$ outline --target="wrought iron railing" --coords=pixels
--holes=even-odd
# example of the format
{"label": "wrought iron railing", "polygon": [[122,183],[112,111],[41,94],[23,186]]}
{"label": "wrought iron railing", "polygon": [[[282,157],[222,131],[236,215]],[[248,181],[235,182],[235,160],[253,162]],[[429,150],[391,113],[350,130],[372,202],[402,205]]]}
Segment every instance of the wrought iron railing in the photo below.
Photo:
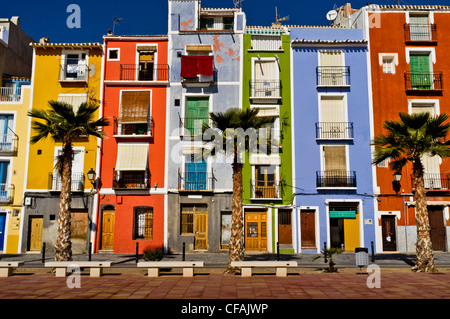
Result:
{"label": "wrought iron railing", "polygon": [[[450,189],[450,174],[430,173],[424,173],[423,177],[425,189],[430,190],[446,190]],[[413,189],[415,189],[414,182],[414,178],[411,174],[411,184]]]}
{"label": "wrought iron railing", "polygon": [[121,64],[120,80],[131,81],[168,81],[169,77],[169,64],[155,64],[152,68],[146,69],[147,68],[142,68],[140,64]]}
{"label": "wrought iron railing", "polygon": [[443,73],[441,72],[427,73],[405,72],[405,84],[406,90],[443,90]]}
{"label": "wrought iron railing", "polygon": [[[274,182],[273,185],[269,186],[265,185],[260,187],[258,182],[253,182],[252,184],[252,188],[253,198],[260,199],[275,199],[280,198],[280,183],[278,182]],[[259,183],[263,185],[264,182]]]}
{"label": "wrought iron railing", "polygon": [[213,173],[203,172],[183,172],[179,171],[178,176],[179,174],[179,190],[184,191],[214,191],[215,178]]}
{"label": "wrought iron railing", "polygon": [[250,83],[251,93],[251,97],[254,98],[281,98],[281,81],[277,80],[251,80]]}
{"label": "wrought iron railing", "polygon": [[148,170],[140,171],[117,171],[115,168],[113,171],[113,189],[150,189],[150,175]]}
{"label": "wrought iron railing", "polygon": [[13,195],[15,187],[11,184],[4,183],[0,184],[0,203],[7,204],[7,203],[11,203],[13,200]]}
{"label": "wrought iron railing", "polygon": [[13,132],[11,131],[6,134],[0,134],[0,155],[10,154],[14,154],[17,153],[18,141],[18,136]]}
{"label": "wrought iron railing", "polygon": [[21,100],[21,89],[20,87],[14,88],[16,87],[0,87],[0,102],[20,102]]}
{"label": "wrought iron railing", "polygon": [[[84,189],[85,177],[83,173],[73,173],[72,175],[71,186],[71,190],[74,191],[83,191]],[[51,186],[52,184],[52,190],[55,191],[61,191],[62,187],[62,182],[61,177],[59,173],[51,174],[50,172],[50,177],[52,181]]]}
{"label": "wrought iron railing", "polygon": [[67,64],[65,65],[61,65],[60,77],[60,81],[79,81],[84,82],[88,80],[89,73],[89,69],[87,65],[83,64]]}
{"label": "wrought iron railing", "polygon": [[432,42],[437,41],[437,35],[436,24],[405,24],[404,27],[405,42]]}
{"label": "wrought iron railing", "polygon": [[317,188],[352,188],[356,187],[356,171],[331,170],[329,171],[316,171],[316,182]]}
{"label": "wrought iron railing", "polygon": [[116,118],[114,122],[113,134],[122,136],[131,137],[145,137],[143,136],[151,137],[153,136],[154,128],[154,123],[153,119],[150,119],[149,123],[119,123]]}
{"label": "wrought iron railing", "polygon": [[317,122],[316,125],[316,139],[353,139],[354,135],[353,122]]}
{"label": "wrought iron railing", "polygon": [[320,66],[316,68],[316,76],[317,86],[350,86],[350,66]]}

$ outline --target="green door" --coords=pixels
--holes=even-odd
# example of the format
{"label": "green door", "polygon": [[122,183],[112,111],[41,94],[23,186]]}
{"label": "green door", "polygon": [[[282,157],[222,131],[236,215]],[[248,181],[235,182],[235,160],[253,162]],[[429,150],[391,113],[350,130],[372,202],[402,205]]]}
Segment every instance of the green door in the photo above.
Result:
{"label": "green door", "polygon": [[185,128],[189,131],[191,135],[197,135],[201,134],[202,130],[202,123],[208,123],[209,115],[209,97],[194,97],[192,98],[188,98],[186,102],[186,109]]}
{"label": "green door", "polygon": [[432,80],[432,75],[430,71],[430,60],[428,54],[412,54],[410,57],[411,82],[412,88],[415,89],[431,89],[433,81]]}

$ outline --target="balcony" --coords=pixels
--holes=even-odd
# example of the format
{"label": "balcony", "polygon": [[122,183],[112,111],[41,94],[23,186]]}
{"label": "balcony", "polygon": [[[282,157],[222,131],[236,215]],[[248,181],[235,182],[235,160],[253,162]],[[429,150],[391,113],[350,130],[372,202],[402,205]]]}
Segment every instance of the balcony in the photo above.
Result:
{"label": "balcony", "polygon": [[0,87],[0,102],[20,102],[21,100],[21,89],[20,87],[14,88],[16,87]]}
{"label": "balcony", "polygon": [[334,170],[330,171],[316,171],[316,182],[317,188],[334,188],[332,189],[341,188],[356,188],[356,171],[351,171]]}
{"label": "balcony", "polygon": [[266,103],[274,103],[278,102],[281,98],[281,81],[277,80],[250,80],[250,95],[251,93],[250,99],[255,102]]}
{"label": "balcony", "polygon": [[161,64],[153,65],[149,68],[145,68],[139,64],[121,64],[120,81],[152,81],[167,82],[169,79],[169,64]]}
{"label": "balcony", "polygon": [[410,43],[418,43],[416,44],[424,43],[437,42],[437,37],[436,24],[404,24],[404,30],[405,42]]}
{"label": "balcony", "polygon": [[[73,173],[72,176],[71,187],[71,191],[74,192],[84,191],[84,189],[85,177],[83,173]],[[54,174],[50,174],[51,186],[51,190],[54,191],[61,191],[62,187],[62,184],[61,177],[58,172]]]}
{"label": "balcony", "polygon": [[60,76],[60,82],[87,82],[89,75],[89,69],[87,65],[83,64],[68,64],[66,65],[61,65]]}
{"label": "balcony", "polygon": [[11,184],[0,184],[0,204],[8,204],[13,202],[13,195],[15,187]]}
{"label": "balcony", "polygon": [[149,123],[119,123],[116,119],[114,122],[113,134],[115,138],[132,138],[139,139],[152,138],[154,129],[154,122],[152,118]]}
{"label": "balcony", "polygon": [[13,155],[17,154],[18,144],[18,139],[17,135],[13,132],[10,132],[6,134],[0,134],[0,155]]}
{"label": "balcony", "polygon": [[350,86],[350,67],[346,66],[320,66],[316,68],[316,81],[318,87],[346,87]]}
{"label": "balcony", "polygon": [[317,122],[316,125],[316,139],[327,140],[350,140],[354,138],[353,122]]}
{"label": "balcony", "polygon": [[[424,186],[427,191],[448,191],[450,188],[450,174],[428,173],[424,173],[423,177],[424,179]],[[413,190],[415,189],[414,184],[414,178],[411,174],[411,183]]]}
{"label": "balcony", "polygon": [[419,73],[405,72],[405,91],[432,91],[439,92],[443,90],[443,72],[427,73]]}
{"label": "balcony", "polygon": [[179,127],[182,129],[180,133],[181,137],[187,136],[194,137],[202,136],[203,132],[203,125],[208,124],[209,124],[209,117],[190,117],[182,118],[179,114]]}
{"label": "balcony", "polygon": [[253,182],[252,185],[252,192],[253,196],[252,199],[281,199],[280,196],[280,183],[278,182],[274,182],[273,184],[275,185],[268,186],[266,185],[262,186],[258,186],[258,182]]}
{"label": "balcony", "polygon": [[113,189],[117,190],[124,189],[134,190],[139,189],[150,189],[150,175],[148,170],[144,171],[118,171],[114,169],[113,172]]}
{"label": "balcony", "polygon": [[182,172],[178,171],[179,179],[179,183],[178,183],[180,191],[191,192],[210,192],[214,190],[214,186],[215,178],[213,173],[201,172]]}

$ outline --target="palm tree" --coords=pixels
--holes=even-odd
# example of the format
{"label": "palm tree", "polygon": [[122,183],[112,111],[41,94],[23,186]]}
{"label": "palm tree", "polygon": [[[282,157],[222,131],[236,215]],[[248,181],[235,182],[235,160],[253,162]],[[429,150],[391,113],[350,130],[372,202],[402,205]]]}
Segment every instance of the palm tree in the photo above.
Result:
{"label": "palm tree", "polygon": [[375,165],[387,159],[391,158],[390,167],[396,171],[400,171],[408,162],[412,162],[413,176],[413,181],[415,189],[414,195],[416,212],[415,218],[417,227],[416,260],[413,270],[427,272],[436,272],[437,270],[435,265],[430,234],[430,227],[427,206],[426,193],[424,185],[424,169],[421,158],[426,155],[431,156],[439,156],[443,158],[450,156],[450,141],[445,142],[445,138],[450,128],[450,124],[445,122],[448,118],[448,114],[442,114],[438,116],[432,116],[428,113],[411,114],[399,113],[400,121],[386,120],[382,127],[387,130],[387,134],[379,134],[372,143],[375,147],[373,163]]}
{"label": "palm tree", "polygon": [[[210,118],[212,122],[212,129],[207,125],[203,125],[204,137],[204,141],[210,141],[211,134],[216,136],[212,142],[215,147],[211,152],[211,155],[215,155],[217,150],[226,151],[226,155],[233,156],[232,170],[233,186],[232,211],[232,223],[229,248],[229,256],[227,272],[234,273],[237,269],[231,266],[231,261],[243,261],[244,255],[243,192],[243,185],[242,174],[243,164],[241,160],[243,153],[254,147],[258,143],[257,136],[252,134],[274,120],[269,117],[257,117],[259,110],[254,108],[252,109],[241,110],[237,108],[231,108],[225,112],[211,113]],[[251,138],[256,136],[256,140]],[[211,131],[207,134],[209,128]]]}
{"label": "palm tree", "polygon": [[27,114],[33,118],[32,127],[36,133],[29,141],[34,144],[49,137],[55,142],[62,142],[63,150],[57,164],[61,179],[61,189],[59,209],[58,234],[57,240],[55,246],[55,261],[72,261],[71,237],[70,226],[71,222],[70,218],[71,198],[71,185],[73,146],[73,142],[81,136],[92,136],[100,138],[104,138],[104,132],[99,130],[100,127],[109,125],[108,121],[104,118],[94,119],[96,111],[99,109],[99,105],[92,103],[85,103],[81,104],[75,113],[73,106],[65,102],[49,101],[49,111],[34,109]]}

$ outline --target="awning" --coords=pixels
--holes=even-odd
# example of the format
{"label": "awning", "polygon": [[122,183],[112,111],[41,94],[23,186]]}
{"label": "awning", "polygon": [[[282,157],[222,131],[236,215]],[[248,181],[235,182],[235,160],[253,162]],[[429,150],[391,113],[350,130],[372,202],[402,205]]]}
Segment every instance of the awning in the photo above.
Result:
{"label": "awning", "polygon": [[330,211],[330,218],[356,218],[356,211]]}
{"label": "awning", "polygon": [[148,169],[148,164],[149,144],[145,143],[140,144],[118,144],[118,152],[116,165],[115,170],[118,171],[144,171]]}

